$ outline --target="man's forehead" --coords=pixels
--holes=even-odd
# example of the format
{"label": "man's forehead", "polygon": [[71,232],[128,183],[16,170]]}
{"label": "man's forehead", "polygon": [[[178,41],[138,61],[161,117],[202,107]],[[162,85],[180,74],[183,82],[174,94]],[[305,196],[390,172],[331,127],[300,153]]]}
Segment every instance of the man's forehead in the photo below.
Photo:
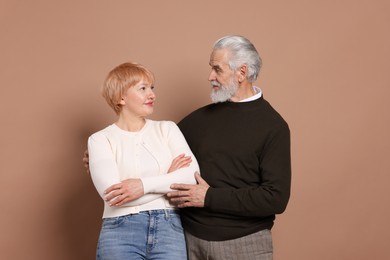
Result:
{"label": "man's forehead", "polygon": [[209,65],[213,67],[213,66],[217,66],[221,67],[225,65],[228,65],[228,51],[225,49],[216,49],[211,53],[210,58]]}

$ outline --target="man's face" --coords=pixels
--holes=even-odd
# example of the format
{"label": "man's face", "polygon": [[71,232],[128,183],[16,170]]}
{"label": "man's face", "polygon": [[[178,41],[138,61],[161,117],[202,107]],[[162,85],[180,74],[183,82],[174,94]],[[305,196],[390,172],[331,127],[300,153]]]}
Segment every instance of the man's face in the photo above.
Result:
{"label": "man's face", "polygon": [[236,74],[230,67],[228,63],[229,59],[229,54],[228,50],[224,49],[218,49],[213,51],[211,55],[209,64],[211,67],[211,71],[209,76],[209,80],[212,86],[211,98],[214,103],[220,102],[224,102],[228,100],[236,94],[238,87],[238,83]]}

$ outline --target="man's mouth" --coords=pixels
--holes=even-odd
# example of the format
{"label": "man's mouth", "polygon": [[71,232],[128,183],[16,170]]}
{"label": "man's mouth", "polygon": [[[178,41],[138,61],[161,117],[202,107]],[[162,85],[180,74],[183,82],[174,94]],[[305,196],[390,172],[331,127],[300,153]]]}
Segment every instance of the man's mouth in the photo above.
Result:
{"label": "man's mouth", "polygon": [[212,80],[211,85],[214,91],[215,90],[219,90],[221,87],[221,86],[218,82],[214,81],[213,82]]}

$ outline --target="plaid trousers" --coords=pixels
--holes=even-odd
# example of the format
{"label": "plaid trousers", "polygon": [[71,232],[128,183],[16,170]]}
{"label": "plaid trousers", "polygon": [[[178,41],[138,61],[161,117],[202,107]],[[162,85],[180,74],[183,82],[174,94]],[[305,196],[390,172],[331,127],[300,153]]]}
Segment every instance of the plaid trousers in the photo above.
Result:
{"label": "plaid trousers", "polygon": [[188,258],[190,260],[267,260],[273,260],[273,252],[272,235],[270,230],[266,229],[240,238],[222,241],[209,241],[200,239],[186,232],[186,238]]}

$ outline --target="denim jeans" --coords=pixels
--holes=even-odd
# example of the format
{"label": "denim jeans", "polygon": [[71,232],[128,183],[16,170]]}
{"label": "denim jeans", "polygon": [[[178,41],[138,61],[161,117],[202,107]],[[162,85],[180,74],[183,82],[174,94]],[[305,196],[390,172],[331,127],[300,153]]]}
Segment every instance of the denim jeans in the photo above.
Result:
{"label": "denim jeans", "polygon": [[99,260],[139,260],[143,259],[154,260],[183,260],[187,259],[186,247],[183,229],[181,223],[179,212],[178,210],[151,210],[129,215],[111,218],[105,218],[103,221],[97,248],[96,258]]}

